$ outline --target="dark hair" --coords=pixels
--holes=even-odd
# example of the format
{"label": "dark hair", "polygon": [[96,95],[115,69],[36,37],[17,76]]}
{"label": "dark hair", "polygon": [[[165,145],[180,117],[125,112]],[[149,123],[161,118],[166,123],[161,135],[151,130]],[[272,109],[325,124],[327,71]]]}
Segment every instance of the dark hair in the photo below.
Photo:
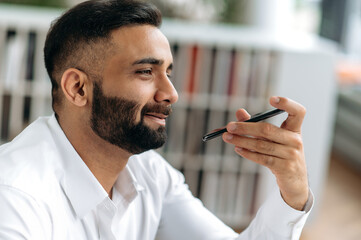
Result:
{"label": "dark hair", "polygon": [[[59,103],[60,99],[58,89],[61,76],[64,71],[70,67],[82,67],[74,65],[85,60],[91,62],[95,56],[88,56],[97,54],[92,47],[96,44],[106,44],[109,39],[111,31],[123,26],[147,24],[159,27],[161,23],[161,13],[153,4],[132,0],[91,0],[79,4],[69,10],[52,23],[45,42],[44,53],[45,65],[52,84],[53,110],[55,104]],[[85,49],[91,49],[90,53]]]}

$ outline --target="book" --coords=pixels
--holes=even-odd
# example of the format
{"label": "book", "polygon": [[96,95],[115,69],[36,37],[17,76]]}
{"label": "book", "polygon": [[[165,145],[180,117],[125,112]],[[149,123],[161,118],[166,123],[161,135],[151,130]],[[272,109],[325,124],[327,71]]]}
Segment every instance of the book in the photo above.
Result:
{"label": "book", "polygon": [[[5,94],[4,69],[6,59],[2,57],[0,57],[0,145],[2,142],[1,140],[5,139],[6,131],[7,131],[5,122],[6,114],[3,107],[4,103]],[[0,56],[5,56],[6,44],[7,29],[1,25],[0,26]]]}
{"label": "book", "polygon": [[34,67],[33,78],[31,90],[31,106],[30,111],[29,122],[34,121],[37,117],[45,115],[49,115],[52,113],[51,89],[51,83],[44,66],[44,62],[43,55],[42,51],[37,51],[37,49],[42,49],[44,45],[46,37],[46,32],[42,32],[38,31],[40,32],[36,32],[35,44]]}
{"label": "book", "polygon": [[234,214],[235,221],[241,221],[245,217],[250,218],[252,212],[251,210],[254,198],[254,192],[256,189],[255,183],[256,179],[257,168],[256,164],[247,159],[241,158],[240,170],[238,176],[236,199],[237,199]]}
{"label": "book", "polygon": [[199,53],[199,49],[197,45],[194,45],[190,47],[189,52],[190,50],[189,57],[189,70],[188,72],[189,74],[187,78],[186,87],[185,91],[190,94],[190,98],[192,98],[194,92],[196,87],[196,78],[197,78],[196,74],[199,74],[196,72],[197,68],[198,63],[199,65],[198,57]]}
{"label": "book", "polygon": [[207,116],[205,109],[188,109],[187,118],[185,140],[184,161],[184,173],[186,180],[187,184],[189,185],[190,189],[195,196],[199,195],[199,183],[203,180],[199,178],[202,177],[200,171],[202,171],[203,159],[203,155],[204,151],[202,137],[204,133],[207,120],[206,116]]}
{"label": "book", "polygon": [[279,65],[279,54],[273,51],[270,51],[269,56],[269,63],[267,79],[267,84],[265,92],[265,97],[267,101],[267,106],[268,104],[268,99],[276,93],[277,83],[278,76],[277,76]]}
{"label": "book", "polygon": [[180,170],[183,165],[183,159],[185,139],[185,133],[187,114],[187,108],[183,105],[175,104],[174,109],[168,120],[168,139],[165,147],[167,154],[167,158],[171,165]]}
{"label": "book", "polygon": [[240,157],[234,154],[235,155],[224,155],[222,159],[221,166],[221,170],[219,180],[219,192],[217,202],[216,213],[221,219],[227,223],[231,223],[233,218],[234,211],[236,202],[238,201],[242,201],[242,199],[236,199],[237,187],[237,177],[239,174],[238,170],[239,170]]}
{"label": "book", "polygon": [[175,88],[178,92],[179,96],[179,99],[183,101],[188,101],[189,99],[189,94],[187,91],[189,79],[190,71],[190,62],[192,51],[191,53],[192,47],[188,44],[177,44],[177,48],[176,46],[177,51],[175,56],[174,57],[174,65],[172,75],[172,81]]}
{"label": "book", "polygon": [[210,104],[211,108],[222,109],[226,109],[228,101],[228,88],[230,76],[230,69],[232,58],[232,50],[227,48],[218,48],[216,52],[214,69],[212,81],[212,86],[210,94],[211,95]]}
{"label": "book", "polygon": [[195,72],[194,94],[192,96],[191,102],[189,103],[192,107],[199,108],[205,108],[205,109],[209,107],[209,101],[210,83],[213,70],[215,50],[207,46],[198,47],[198,54]]}
{"label": "book", "polygon": [[[27,41],[28,33],[24,30],[20,29],[16,29],[15,33],[8,38],[6,50],[6,54],[5,58],[7,61],[4,70],[4,90],[10,94],[9,122],[8,127],[9,131],[8,136],[11,139],[17,135],[24,128],[23,121],[23,115],[24,107],[23,103],[26,92],[28,85],[25,81],[26,61],[26,53]],[[14,71],[15,68],[18,71]]]}
{"label": "book", "polygon": [[229,107],[230,109],[235,110],[239,108],[246,108],[247,100],[248,83],[249,78],[251,62],[251,55],[250,50],[242,49],[235,54],[234,59],[235,68],[234,73],[234,81],[231,93]]}
{"label": "book", "polygon": [[270,68],[270,52],[266,50],[260,50],[255,53],[256,66],[255,68],[257,69],[256,76],[256,81],[254,95],[252,99],[255,102],[251,105],[255,106],[255,108],[254,112],[261,112],[269,108],[268,99],[270,96],[267,95],[267,88],[270,86],[268,85],[269,77],[268,79]]}
{"label": "book", "polygon": [[206,160],[205,158],[203,169],[204,169],[203,175],[203,179],[200,192],[200,198],[202,201],[205,207],[213,213],[216,214],[216,204],[218,192],[219,176],[219,165],[221,157],[219,155],[217,156],[205,156]]}

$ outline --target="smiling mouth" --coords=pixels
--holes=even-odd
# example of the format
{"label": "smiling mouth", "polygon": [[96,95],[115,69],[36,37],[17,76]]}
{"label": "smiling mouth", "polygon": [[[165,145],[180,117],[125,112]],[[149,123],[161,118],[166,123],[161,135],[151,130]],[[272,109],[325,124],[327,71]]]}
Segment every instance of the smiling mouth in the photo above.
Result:
{"label": "smiling mouth", "polygon": [[146,113],[148,114],[143,115],[147,118],[153,122],[154,122],[160,125],[165,126],[165,121],[168,116],[169,115],[165,115],[160,113]]}

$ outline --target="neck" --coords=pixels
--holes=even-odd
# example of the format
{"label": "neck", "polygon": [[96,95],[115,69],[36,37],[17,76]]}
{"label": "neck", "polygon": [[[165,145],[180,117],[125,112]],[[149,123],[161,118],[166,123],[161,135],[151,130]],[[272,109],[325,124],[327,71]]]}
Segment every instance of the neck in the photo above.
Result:
{"label": "neck", "polygon": [[68,139],[81,158],[111,198],[112,188],[120,173],[125,167],[131,154],[128,152],[118,147],[107,142],[94,133],[87,123],[77,124],[72,120],[68,121],[64,119],[59,119],[59,123]]}

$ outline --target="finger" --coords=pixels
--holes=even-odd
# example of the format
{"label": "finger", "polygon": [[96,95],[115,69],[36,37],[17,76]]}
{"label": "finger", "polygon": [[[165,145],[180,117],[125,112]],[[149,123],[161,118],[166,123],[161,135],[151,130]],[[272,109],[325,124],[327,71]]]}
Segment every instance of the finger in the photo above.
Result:
{"label": "finger", "polygon": [[306,112],[306,111],[305,107],[298,103],[290,99],[282,97],[275,97],[275,96],[270,98],[270,104],[275,107],[279,109],[284,110],[288,113],[288,117],[287,118],[283,123],[281,127],[283,128],[291,131],[300,133],[301,131],[302,122],[303,122]]}
{"label": "finger", "polygon": [[244,109],[238,109],[236,112],[236,116],[238,121],[243,122],[241,121],[245,121],[249,119],[250,119],[251,115]]}
{"label": "finger", "polygon": [[242,136],[252,136],[258,138],[267,139],[268,141],[272,141],[280,144],[292,146],[297,148],[302,145],[302,139],[300,134],[284,129],[278,127],[269,123],[261,122],[256,123],[244,122],[230,122],[227,126],[227,132],[235,135]]}
{"label": "finger", "polygon": [[295,148],[285,145],[280,144],[275,142],[271,142],[267,140],[243,136],[233,135],[229,133],[224,133],[223,138],[225,142],[229,143],[241,148],[249,150],[253,152],[257,152],[259,153],[277,157],[283,159],[287,159],[296,154],[296,152]]}
{"label": "finger", "polygon": [[250,151],[249,150],[237,147],[235,148],[235,152],[239,154],[241,156],[256,163],[264,166],[267,167],[272,170],[273,169],[277,169],[277,166],[280,161],[284,161],[284,160],[274,156],[271,156]]}

